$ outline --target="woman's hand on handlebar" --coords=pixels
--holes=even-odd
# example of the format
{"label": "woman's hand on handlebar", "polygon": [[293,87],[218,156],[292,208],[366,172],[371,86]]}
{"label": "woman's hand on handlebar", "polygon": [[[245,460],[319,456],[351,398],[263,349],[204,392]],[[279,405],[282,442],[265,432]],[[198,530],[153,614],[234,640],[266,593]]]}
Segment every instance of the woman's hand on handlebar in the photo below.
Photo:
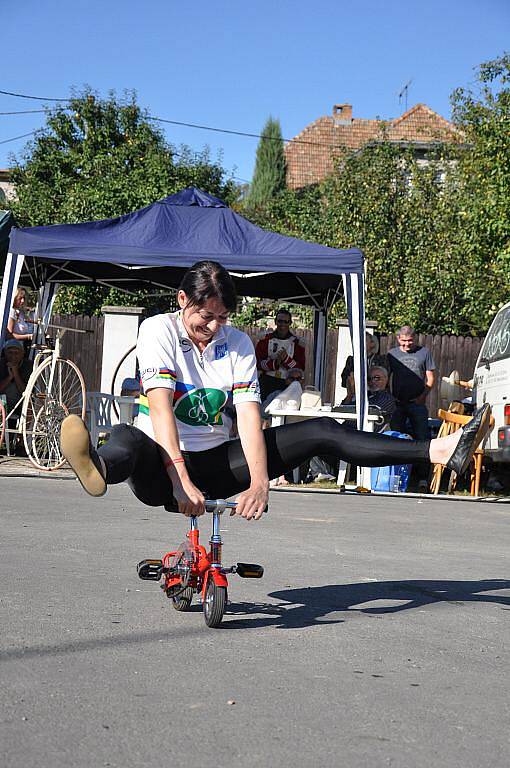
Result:
{"label": "woman's hand on handlebar", "polygon": [[180,484],[174,483],[173,495],[178,504],[179,512],[187,516],[199,516],[205,513],[205,497],[197,487],[188,479],[181,479]]}
{"label": "woman's hand on handlebar", "polygon": [[245,491],[240,494],[237,499],[237,508],[230,514],[235,514],[249,520],[252,519],[259,520],[267,508],[269,495],[269,484],[256,486],[251,486]]}

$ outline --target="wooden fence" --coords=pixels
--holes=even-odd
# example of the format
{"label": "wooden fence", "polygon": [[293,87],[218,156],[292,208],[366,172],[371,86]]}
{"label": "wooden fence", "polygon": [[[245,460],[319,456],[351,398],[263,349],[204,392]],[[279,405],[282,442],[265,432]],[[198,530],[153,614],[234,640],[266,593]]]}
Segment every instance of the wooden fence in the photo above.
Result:
{"label": "wooden fence", "polygon": [[[62,349],[62,356],[75,362],[83,374],[87,391],[100,391],[102,358],[104,316],[70,315],[54,315],[51,322],[54,326],[62,326],[73,329],[91,331],[87,333],[76,333],[71,330],[66,331],[61,341]],[[49,335],[55,332],[49,329]]]}
{"label": "wooden fence", "polygon": [[[93,332],[84,334],[67,331],[62,340],[63,355],[77,363],[84,376],[87,390],[96,391],[100,389],[104,317],[100,316],[87,316],[55,315],[52,321],[55,324]],[[419,343],[430,349],[436,364],[437,383],[428,400],[430,416],[435,416],[439,405],[439,387],[442,376],[448,376],[454,370],[458,370],[462,379],[468,379],[472,377],[476,360],[483,342],[483,338],[432,335],[419,335]],[[327,336],[326,359],[326,375],[323,393],[323,402],[334,402],[337,349],[337,330],[330,329]],[[312,362],[313,358],[313,333],[311,329],[302,329],[295,332],[303,339],[306,349],[305,384],[313,384]],[[380,351],[382,355],[396,345],[396,337],[391,334],[380,336]],[[251,337],[255,345],[265,332],[257,327],[246,327],[242,329]]]}

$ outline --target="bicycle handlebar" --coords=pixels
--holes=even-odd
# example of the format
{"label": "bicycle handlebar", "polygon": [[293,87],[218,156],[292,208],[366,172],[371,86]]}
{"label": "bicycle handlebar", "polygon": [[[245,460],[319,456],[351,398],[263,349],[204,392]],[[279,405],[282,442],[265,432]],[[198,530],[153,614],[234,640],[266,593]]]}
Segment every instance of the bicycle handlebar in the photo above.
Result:
{"label": "bicycle handlebar", "polygon": [[[216,500],[206,500],[205,505],[206,511],[211,512],[216,512],[221,514],[227,509],[237,509],[237,501],[227,501],[223,499],[218,499]],[[267,505],[264,511],[265,512],[269,511]]]}
{"label": "bicycle handlebar", "polygon": [[[74,327],[66,326],[56,325],[49,323],[46,328],[50,328],[65,331],[70,331],[75,333],[90,334],[94,333],[94,329],[79,329]],[[42,320],[37,322],[37,324],[42,324]]]}
{"label": "bicycle handlebar", "polygon": [[237,509],[237,502],[230,502],[223,499],[218,499],[216,500],[205,500],[205,507],[208,512],[219,512],[220,514],[227,509]]}

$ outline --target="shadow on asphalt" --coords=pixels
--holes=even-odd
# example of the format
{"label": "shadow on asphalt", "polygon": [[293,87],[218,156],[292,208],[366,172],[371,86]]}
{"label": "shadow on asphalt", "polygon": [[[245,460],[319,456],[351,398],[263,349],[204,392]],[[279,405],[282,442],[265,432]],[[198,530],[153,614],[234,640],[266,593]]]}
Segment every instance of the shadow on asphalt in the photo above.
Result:
{"label": "shadow on asphalt", "polygon": [[[510,596],[486,593],[501,590],[510,590],[510,580],[494,579],[474,581],[442,581],[438,580],[370,582],[283,590],[269,593],[269,597],[283,602],[277,603],[229,603],[224,622],[220,627],[223,631],[235,629],[252,629],[268,627],[292,629],[343,623],[345,618],[325,618],[328,614],[348,611],[372,615],[379,615],[414,609],[441,602],[460,604],[472,602],[498,603],[506,610],[510,609]],[[134,633],[66,642],[54,645],[39,645],[10,649],[0,652],[0,662],[44,656],[53,656],[92,651],[104,648],[168,641],[179,638],[202,637],[206,627],[186,625],[183,615],[183,625],[173,626],[166,631]],[[200,605],[195,604],[190,611],[199,613],[202,609]],[[381,601],[382,605],[370,606],[375,601]]]}
{"label": "shadow on asphalt", "polygon": [[[283,601],[279,604],[269,603],[230,603],[227,610],[227,620],[222,629],[258,628],[272,626],[284,629],[291,629],[328,624],[342,623],[346,619],[339,617],[327,618],[329,614],[347,611],[371,615],[389,614],[442,602],[461,604],[476,602],[495,603],[510,609],[510,596],[484,593],[510,589],[510,580],[498,579],[472,581],[420,580],[372,582],[282,590],[270,593],[268,597]],[[230,619],[232,615],[245,618]],[[377,601],[378,605],[369,605]]]}
{"label": "shadow on asphalt", "polygon": [[172,627],[167,630],[154,632],[131,633],[106,637],[98,637],[85,640],[68,641],[64,643],[53,645],[37,645],[13,648],[0,652],[0,663],[22,659],[39,658],[45,656],[58,656],[62,654],[71,654],[125,646],[170,641],[180,638],[201,637],[205,628],[187,625],[180,627]]}

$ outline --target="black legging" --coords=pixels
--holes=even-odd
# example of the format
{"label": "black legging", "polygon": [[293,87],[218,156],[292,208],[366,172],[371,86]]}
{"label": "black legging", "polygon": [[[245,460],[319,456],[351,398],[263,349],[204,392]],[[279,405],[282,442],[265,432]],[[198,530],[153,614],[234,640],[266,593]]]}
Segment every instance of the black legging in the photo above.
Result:
{"label": "black legging", "polygon": [[[429,441],[412,441],[349,429],[330,418],[322,417],[263,430],[267,452],[268,478],[275,478],[290,471],[308,459],[319,454],[328,454],[360,466],[382,466],[429,461]],[[158,447],[155,441],[136,428],[122,424],[113,428],[110,439],[97,451],[106,463],[108,485],[127,481],[137,498],[147,505],[174,507],[171,482],[164,467]],[[199,452],[182,452],[191,481],[209,498],[225,498],[245,490],[250,485],[250,474],[239,439],[226,442],[214,448]]]}

